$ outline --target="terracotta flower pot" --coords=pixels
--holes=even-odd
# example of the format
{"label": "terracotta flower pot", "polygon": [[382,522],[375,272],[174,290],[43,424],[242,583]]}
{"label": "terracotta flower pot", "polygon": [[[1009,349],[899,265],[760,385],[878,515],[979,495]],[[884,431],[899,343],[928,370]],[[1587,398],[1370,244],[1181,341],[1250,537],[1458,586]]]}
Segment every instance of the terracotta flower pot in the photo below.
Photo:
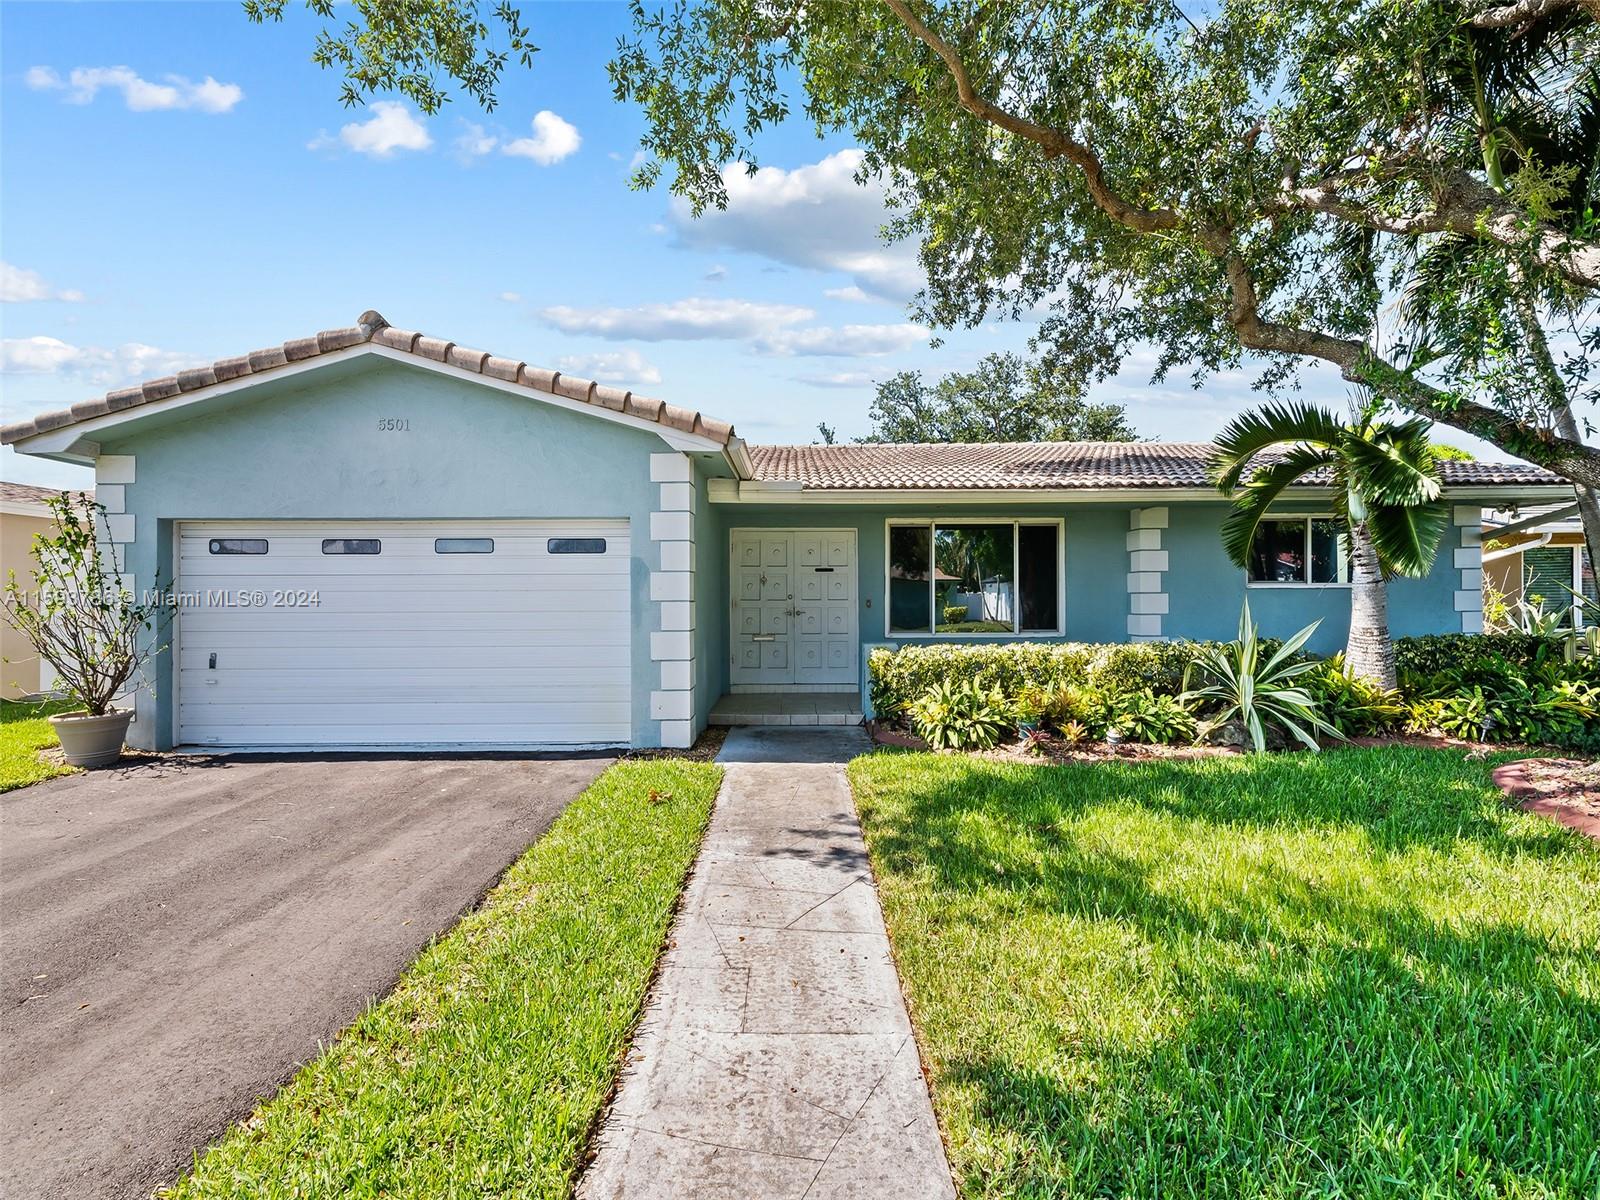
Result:
{"label": "terracotta flower pot", "polygon": [[134,714],[131,710],[115,710],[99,716],[91,716],[82,710],[48,717],[58,736],[66,763],[80,767],[99,767],[113,764],[121,755],[127,728]]}

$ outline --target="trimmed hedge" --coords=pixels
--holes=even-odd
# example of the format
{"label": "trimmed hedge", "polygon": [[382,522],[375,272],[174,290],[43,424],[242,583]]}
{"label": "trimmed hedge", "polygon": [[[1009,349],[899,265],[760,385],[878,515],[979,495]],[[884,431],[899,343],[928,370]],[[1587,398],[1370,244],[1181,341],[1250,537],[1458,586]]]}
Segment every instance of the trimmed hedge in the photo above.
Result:
{"label": "trimmed hedge", "polygon": [[[1112,644],[1019,642],[988,644],[937,643],[871,651],[868,663],[873,709],[882,716],[896,715],[937,683],[956,685],[969,678],[984,687],[998,687],[1010,698],[1029,688],[1052,689],[1083,685],[1111,695],[1124,695],[1148,688],[1154,695],[1178,695],[1185,671],[1206,647],[1217,643],[1174,641]],[[1397,667],[1403,683],[1427,695],[1424,683],[1442,675],[1460,676],[1510,667],[1525,670],[1564,662],[1564,639],[1525,634],[1479,634],[1449,633],[1397,639]],[[1600,684],[1600,655],[1561,669],[1563,677]],[[1269,652],[1274,643],[1262,639]]]}
{"label": "trimmed hedge", "polygon": [[1048,690],[1083,684],[1114,695],[1149,689],[1156,695],[1176,696],[1182,689],[1184,671],[1210,643],[1177,641],[1108,644],[1019,642],[994,644],[938,644],[901,646],[898,650],[875,649],[868,662],[873,709],[881,716],[897,714],[936,684],[946,682],[954,685],[969,679],[984,687],[998,687],[1010,698],[1031,687]]}
{"label": "trimmed hedge", "polygon": [[1398,672],[1404,676],[1421,677],[1507,665],[1525,669],[1547,661],[1564,661],[1564,636],[1551,637],[1521,633],[1480,634],[1447,633],[1398,639],[1396,643],[1396,663]]}

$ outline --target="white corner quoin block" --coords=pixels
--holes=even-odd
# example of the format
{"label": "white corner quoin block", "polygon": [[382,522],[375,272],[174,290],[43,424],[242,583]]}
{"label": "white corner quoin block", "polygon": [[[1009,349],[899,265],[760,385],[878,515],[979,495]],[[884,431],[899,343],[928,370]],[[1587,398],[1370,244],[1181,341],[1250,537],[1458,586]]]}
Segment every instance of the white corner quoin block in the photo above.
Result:
{"label": "white corner quoin block", "polygon": [[652,541],[693,541],[693,516],[687,512],[652,512],[650,516],[650,536]]}
{"label": "white corner quoin block", "polygon": [[650,478],[653,483],[687,483],[691,481],[692,475],[689,459],[686,455],[679,453],[651,453],[650,458]]}
{"label": "white corner quoin block", "polygon": [[131,455],[101,455],[96,460],[96,485],[109,484],[130,484],[135,482],[135,457]]}
{"label": "white corner quoin block", "polygon": [[694,543],[682,541],[664,541],[659,543],[660,553],[660,571],[665,572],[693,572],[695,568],[695,558]]}
{"label": "white corner quoin block", "polygon": [[670,482],[659,484],[660,495],[658,509],[662,511],[693,511],[695,507],[695,495],[693,485],[686,482]]}

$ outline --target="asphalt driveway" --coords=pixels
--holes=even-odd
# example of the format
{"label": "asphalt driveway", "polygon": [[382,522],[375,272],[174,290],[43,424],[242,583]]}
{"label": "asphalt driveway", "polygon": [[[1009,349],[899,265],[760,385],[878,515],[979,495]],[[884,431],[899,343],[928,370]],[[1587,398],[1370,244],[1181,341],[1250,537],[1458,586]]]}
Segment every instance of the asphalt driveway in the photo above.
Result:
{"label": "asphalt driveway", "polygon": [[609,759],[411,758],[175,759],[56,780],[0,796],[0,1000],[0,1194],[9,1197],[143,1197],[180,1174],[199,1150],[254,1107],[393,982],[426,941],[468,909]]}

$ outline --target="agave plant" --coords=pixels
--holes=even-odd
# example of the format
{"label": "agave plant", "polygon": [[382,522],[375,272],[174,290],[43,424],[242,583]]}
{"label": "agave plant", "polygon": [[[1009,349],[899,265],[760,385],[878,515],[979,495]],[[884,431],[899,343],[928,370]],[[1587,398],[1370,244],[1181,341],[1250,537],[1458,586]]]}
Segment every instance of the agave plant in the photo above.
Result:
{"label": "agave plant", "polygon": [[[1321,621],[1307,625],[1270,654],[1266,653],[1246,601],[1243,607],[1237,641],[1206,649],[1185,674],[1183,694],[1179,698],[1184,704],[1217,708],[1204,727],[1208,731],[1236,721],[1245,728],[1257,753],[1267,750],[1269,729],[1280,729],[1313,751],[1319,750],[1316,733],[1343,740],[1338,731],[1317,713],[1312,695],[1296,681],[1317,666],[1317,660],[1296,658]],[[1190,688],[1190,677],[1198,669],[1201,686]]]}

